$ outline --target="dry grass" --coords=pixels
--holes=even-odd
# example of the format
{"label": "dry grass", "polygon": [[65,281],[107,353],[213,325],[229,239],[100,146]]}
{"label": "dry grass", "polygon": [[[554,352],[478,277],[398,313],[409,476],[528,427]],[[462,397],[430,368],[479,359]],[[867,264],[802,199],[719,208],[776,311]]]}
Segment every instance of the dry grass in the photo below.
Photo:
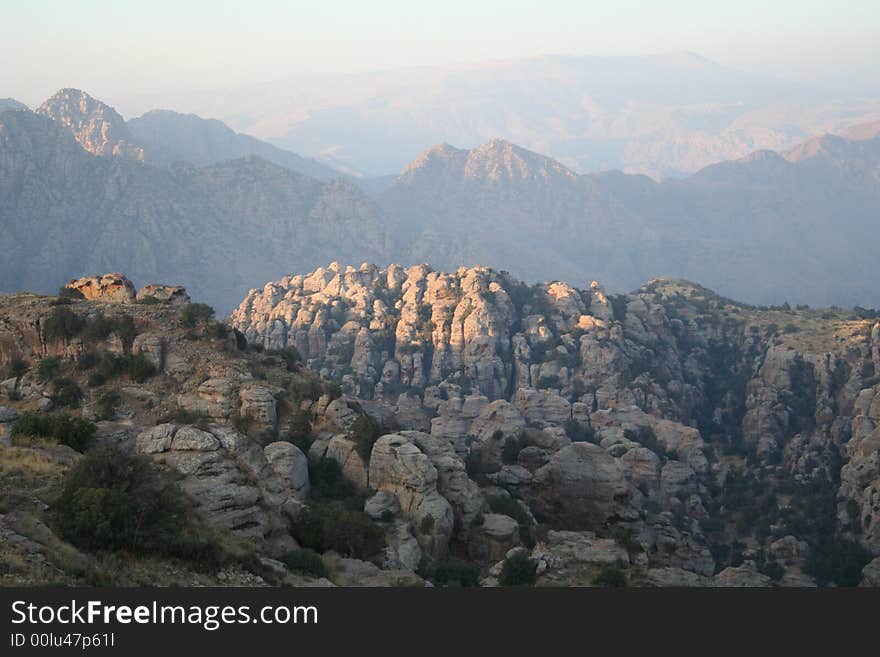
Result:
{"label": "dry grass", "polygon": [[32,474],[42,476],[62,475],[66,468],[35,448],[19,446],[0,449],[0,472],[7,474]]}

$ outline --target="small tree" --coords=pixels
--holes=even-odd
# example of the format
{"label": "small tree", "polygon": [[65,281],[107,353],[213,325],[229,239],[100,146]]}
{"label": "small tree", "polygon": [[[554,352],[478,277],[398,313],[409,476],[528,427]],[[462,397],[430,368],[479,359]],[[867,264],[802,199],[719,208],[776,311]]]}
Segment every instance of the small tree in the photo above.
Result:
{"label": "small tree", "polygon": [[534,586],[536,581],[536,564],[530,559],[526,553],[520,551],[505,560],[503,564],[499,583],[503,586]]}
{"label": "small tree", "polygon": [[180,320],[183,325],[189,328],[193,328],[198,324],[206,322],[213,318],[215,311],[211,306],[203,303],[190,303],[182,311],[180,315]]}
{"label": "small tree", "polygon": [[356,446],[358,453],[365,462],[369,461],[370,455],[374,444],[381,434],[380,428],[377,422],[370,416],[365,414],[358,417],[352,425],[351,430],[351,434]]}

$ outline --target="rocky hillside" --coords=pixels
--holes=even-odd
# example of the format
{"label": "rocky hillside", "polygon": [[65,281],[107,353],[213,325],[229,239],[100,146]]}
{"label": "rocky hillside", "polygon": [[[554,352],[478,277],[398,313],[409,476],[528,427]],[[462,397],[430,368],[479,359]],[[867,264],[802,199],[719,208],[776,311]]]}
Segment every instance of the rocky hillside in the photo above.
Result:
{"label": "rocky hillside", "polygon": [[[0,284],[5,291],[32,289],[47,293],[56,291],[59,281],[90,271],[125,270],[138,282],[170,280],[180,282],[225,314],[252,285],[252,281],[277,277],[287,270],[292,259],[314,266],[344,254],[348,259],[383,259],[387,251],[385,229],[378,210],[362,192],[344,181],[322,183],[253,157],[200,168],[181,164],[170,170],[144,165],[119,157],[102,157],[87,152],[59,122],[28,111],[8,111],[0,114],[0,228],[8,240],[0,267]],[[89,145],[115,150],[113,133],[102,129],[106,144],[88,132]]]}
{"label": "rocky hillside", "polygon": [[111,107],[79,90],[68,88],[59,91],[37,108],[36,113],[46,116],[67,128],[83,148],[91,154],[106,157],[120,157],[136,161],[144,161],[145,157],[144,149],[130,133],[123,117]]}
{"label": "rocky hillside", "polygon": [[[749,562],[770,576],[782,576],[774,564],[796,564],[827,583],[829,563],[861,564],[880,552],[875,501],[880,479],[872,456],[880,364],[880,329],[876,312],[753,307],[733,302],[693,284],[671,280],[655,280],[631,294],[608,297],[598,283],[581,290],[560,282],[527,287],[507,273],[477,267],[444,274],[426,267],[342,267],[335,264],[307,275],[291,276],[251,292],[232,316],[232,322],[250,341],[274,349],[295,347],[312,368],[340,381],[345,394],[368,399],[401,426],[449,440],[454,451],[490,482],[521,499],[541,522],[571,530],[616,526],[633,529],[649,555],[664,554],[656,542],[667,531],[676,535],[668,559],[655,562],[703,574]],[[837,535],[852,553],[835,554],[829,537]],[[661,525],[668,512],[679,519],[679,525]],[[800,556],[779,556],[790,548]]]}
{"label": "rocky hillside", "polygon": [[184,161],[200,167],[250,156],[256,156],[289,170],[322,181],[327,181],[343,177],[340,172],[309,158],[305,158],[244,134],[236,133],[223,123],[214,119],[204,119],[193,114],[182,114],[167,110],[154,110],[127,122],[127,128],[140,143],[148,144],[152,155],[147,162],[158,166],[169,165],[177,161]]}

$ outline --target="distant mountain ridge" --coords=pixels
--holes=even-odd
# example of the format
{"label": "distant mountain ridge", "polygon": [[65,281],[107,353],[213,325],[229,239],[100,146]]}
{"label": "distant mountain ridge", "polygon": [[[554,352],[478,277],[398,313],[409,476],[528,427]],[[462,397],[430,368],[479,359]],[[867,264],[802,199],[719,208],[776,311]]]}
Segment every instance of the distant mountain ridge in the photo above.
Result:
{"label": "distant mountain ridge", "polygon": [[[309,161],[231,131],[220,123],[161,111],[127,123],[111,108],[82,93],[64,89],[35,113],[26,110],[0,112],[0,228],[13,244],[0,268],[3,289],[55,290],[60,281],[96,271],[126,270],[138,281],[177,280],[226,313],[252,285],[329,261],[427,263],[446,270],[477,264],[508,271],[527,281],[561,279],[575,285],[601,279],[614,291],[626,291],[658,276],[699,280],[726,295],[759,304],[795,303],[879,306],[880,296],[873,244],[880,238],[880,140],[871,126],[854,126],[846,135],[816,137],[787,152],[757,151],[746,157],[710,166],[685,179],[658,183],[645,176],[611,172],[581,175],[559,162],[502,139],[493,139],[470,151],[443,144],[426,150],[395,178],[378,181],[371,198],[345,180],[324,181],[290,170]],[[276,158],[275,164],[260,155],[232,156],[251,148]]]}
{"label": "distant mountain ridge", "polygon": [[615,169],[650,175],[656,179],[685,176],[713,163],[737,158],[759,149],[785,150],[817,133],[837,131],[848,125],[880,116],[880,101],[839,102],[833,97],[804,85],[733,70],[688,51],[647,56],[613,57],[554,55],[456,66],[407,68],[375,72],[299,77],[213,92],[153,96],[126,103],[140,112],[158,105],[217,117],[236,129],[338,167],[345,165],[374,176],[399,172],[428,144],[447,142],[470,149],[498,137],[550,156],[580,174]]}
{"label": "distant mountain ridge", "polygon": [[87,152],[64,125],[40,114],[17,111],[0,113],[0,228],[8,245],[0,266],[0,277],[6,290],[29,289],[54,293],[60,284],[82,272],[127,269],[136,281],[180,280],[224,313],[258,280],[286,271],[291,261],[319,263],[347,252],[354,260],[371,254],[380,260],[388,250],[377,208],[361,191],[344,181],[320,182],[255,157],[245,158],[199,168],[184,163],[169,169],[146,165],[122,157],[100,156]]}

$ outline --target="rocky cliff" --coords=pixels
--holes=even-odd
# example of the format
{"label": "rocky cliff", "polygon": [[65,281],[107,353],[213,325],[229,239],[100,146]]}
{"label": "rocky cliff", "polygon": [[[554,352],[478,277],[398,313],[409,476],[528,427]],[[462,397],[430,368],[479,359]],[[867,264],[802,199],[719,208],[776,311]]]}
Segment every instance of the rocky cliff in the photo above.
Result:
{"label": "rocky cliff", "polygon": [[[871,438],[880,324],[843,311],[753,307],[727,300],[697,285],[673,280],[654,280],[631,294],[608,297],[598,283],[581,290],[560,282],[527,286],[506,273],[479,267],[444,274],[426,267],[332,266],[304,275],[287,277],[260,290],[252,290],[231,318],[248,339],[269,348],[295,347],[313,368],[340,381],[346,394],[371,399],[401,426],[446,439],[462,459],[476,459],[489,481],[524,501],[541,520],[568,529],[622,525],[649,539],[647,547],[653,555],[664,532],[672,535],[668,566],[709,573],[721,563],[741,564],[743,551],[762,564],[773,562],[769,537],[822,542],[820,527],[858,542],[869,553],[879,553],[873,526],[877,470]],[[779,500],[794,490],[823,509],[812,527],[799,527],[804,509],[785,509]],[[772,509],[754,509],[741,490],[761,490]],[[682,514],[694,523],[661,528],[663,513]],[[729,542],[747,522],[752,523],[744,536]],[[809,552],[800,550],[802,566]]]}

